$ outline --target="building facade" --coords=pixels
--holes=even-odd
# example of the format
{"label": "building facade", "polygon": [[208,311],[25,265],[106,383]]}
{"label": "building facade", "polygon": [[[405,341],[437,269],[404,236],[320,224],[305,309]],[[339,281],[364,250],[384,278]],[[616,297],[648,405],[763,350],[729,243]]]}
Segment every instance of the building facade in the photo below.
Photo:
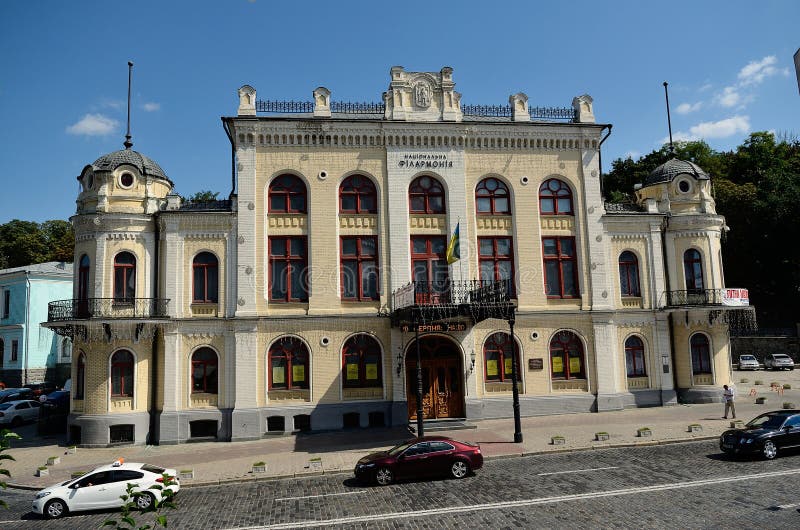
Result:
{"label": "building facade", "polygon": [[0,380],[9,388],[37,382],[53,382],[60,386],[70,377],[72,342],[70,338],[57,335],[50,329],[40,327],[40,323],[46,320],[49,302],[72,295],[72,264],[49,262],[39,264],[0,270]]}
{"label": "building facade", "polygon": [[522,415],[594,411],[715,400],[731,376],[726,305],[736,293],[725,288],[719,247],[725,219],[715,213],[709,176],[691,163],[674,160],[657,169],[637,191],[638,203],[622,208],[604,203],[600,175],[600,148],[611,127],[595,121],[591,96],[577,96],[568,109],[533,108],[523,92],[510,96],[508,106],[463,106],[449,67],[437,72],[410,72],[395,66],[380,104],[337,103],[322,86],[308,103],[260,101],[251,86],[240,87],[238,113],[222,121],[233,150],[230,200],[187,204],[171,193],[173,183],[156,163],[130,148],[103,156],[82,170],[76,216],[75,285],[72,299],[52,303],[47,325],[75,339],[71,438],[84,446],[128,442],[180,443],[190,439],[245,440],[271,433],[407,424],[421,412],[426,419],[510,417],[515,360]]}

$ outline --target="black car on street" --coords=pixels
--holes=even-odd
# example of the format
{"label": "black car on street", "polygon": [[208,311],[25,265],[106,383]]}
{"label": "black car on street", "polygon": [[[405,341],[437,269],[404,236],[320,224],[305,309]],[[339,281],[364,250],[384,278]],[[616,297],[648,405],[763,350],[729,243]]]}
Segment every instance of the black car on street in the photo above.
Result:
{"label": "black car on street", "polygon": [[733,456],[742,455],[760,455],[767,459],[774,459],[778,454],[792,448],[800,448],[800,410],[780,410],[762,414],[747,423],[743,429],[733,429],[725,431],[720,438],[720,448],[725,454]]}

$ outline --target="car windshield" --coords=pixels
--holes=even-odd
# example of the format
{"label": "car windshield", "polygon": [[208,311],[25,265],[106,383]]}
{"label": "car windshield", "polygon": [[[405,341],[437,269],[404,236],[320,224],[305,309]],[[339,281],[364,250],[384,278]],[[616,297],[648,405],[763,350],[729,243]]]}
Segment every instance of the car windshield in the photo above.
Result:
{"label": "car windshield", "polygon": [[413,441],[408,441],[396,446],[388,451],[388,455],[395,456],[407,449],[411,444],[412,446]]}
{"label": "car windshield", "polygon": [[759,416],[748,422],[747,426],[757,428],[778,429],[784,422],[786,418],[786,415],[764,414],[766,415]]}
{"label": "car windshield", "polygon": [[775,359],[785,360],[789,358],[787,355],[779,354],[777,354],[772,357]]}
{"label": "car windshield", "polygon": [[740,358],[740,360],[754,360],[754,357],[751,355],[742,355]]}
{"label": "car windshield", "polygon": [[10,403],[3,403],[1,404],[0,405],[0,410],[5,410],[11,407],[13,405]]}

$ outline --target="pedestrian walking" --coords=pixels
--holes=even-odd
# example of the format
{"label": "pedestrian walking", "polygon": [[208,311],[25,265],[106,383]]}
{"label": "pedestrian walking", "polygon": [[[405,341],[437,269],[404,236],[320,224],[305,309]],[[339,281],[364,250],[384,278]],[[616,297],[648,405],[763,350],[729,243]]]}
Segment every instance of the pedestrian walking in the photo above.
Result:
{"label": "pedestrian walking", "polygon": [[725,405],[724,414],[723,418],[726,419],[728,418],[728,413],[731,412],[733,420],[736,418],[735,407],[735,392],[734,388],[727,385],[723,385],[723,398]]}

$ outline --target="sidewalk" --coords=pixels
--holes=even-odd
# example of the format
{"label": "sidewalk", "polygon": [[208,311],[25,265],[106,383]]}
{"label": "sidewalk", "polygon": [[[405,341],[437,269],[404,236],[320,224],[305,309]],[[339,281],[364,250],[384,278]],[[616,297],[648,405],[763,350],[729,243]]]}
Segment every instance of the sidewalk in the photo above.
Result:
{"label": "sidewalk", "polygon": [[[32,447],[13,447],[9,452],[17,460],[5,462],[12,476],[7,480],[10,486],[37,489],[70,479],[72,472],[87,471],[121,457],[130,462],[146,462],[180,470],[193,469],[195,478],[182,480],[183,487],[238,481],[246,481],[342,472],[351,473],[357,460],[368,453],[388,448],[413,436],[404,428],[368,429],[268,438],[256,441],[230,443],[210,442],[163,446],[147,446],[92,449],[78,449],[76,454],[66,454],[66,446],[55,443]],[[716,403],[623,410],[619,411],[522,418],[523,443],[513,444],[513,418],[473,421],[478,428],[429,433],[479,443],[486,459],[545,453],[640,445],[647,445],[718,438],[721,433],[730,427],[730,420],[722,420],[723,404]],[[764,387],[759,388],[759,395],[768,397],[768,404],[758,405],[746,394],[745,385],[740,385],[736,404],[737,418],[746,422],[762,412],[779,409],[786,400],[800,405],[800,390],[787,390],[782,397]],[[50,477],[35,477],[35,471],[51,456],[60,456],[61,463],[50,467]],[[266,473],[253,474],[250,467],[257,461],[266,461]],[[637,429],[648,426],[653,434],[649,437],[638,437]],[[595,433],[603,431],[609,434],[608,441],[595,441]],[[557,435],[565,437],[564,445],[552,445],[551,438]],[[689,424],[701,424],[702,432],[689,432]],[[33,435],[35,428],[25,428],[24,436]]]}

